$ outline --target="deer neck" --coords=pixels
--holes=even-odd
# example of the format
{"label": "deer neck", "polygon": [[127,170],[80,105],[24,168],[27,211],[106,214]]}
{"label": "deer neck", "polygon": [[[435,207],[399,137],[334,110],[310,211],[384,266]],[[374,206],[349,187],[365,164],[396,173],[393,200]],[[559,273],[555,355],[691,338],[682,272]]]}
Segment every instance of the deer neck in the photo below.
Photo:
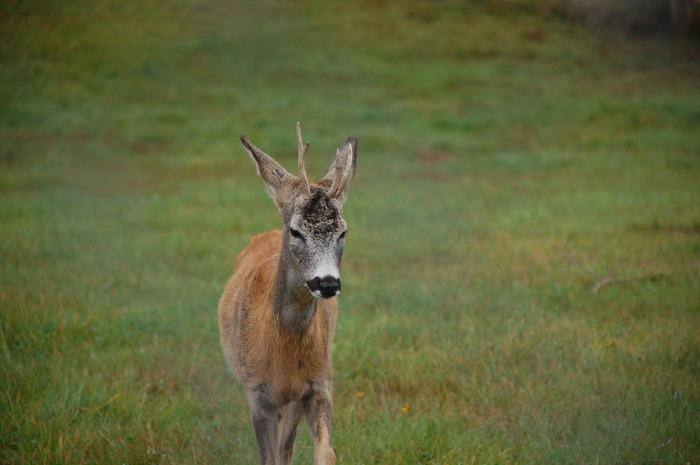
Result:
{"label": "deer neck", "polygon": [[311,294],[302,278],[289,264],[284,243],[278,266],[273,295],[274,306],[280,317],[281,324],[284,329],[292,333],[304,333],[309,327],[315,314],[317,306],[316,300]]}

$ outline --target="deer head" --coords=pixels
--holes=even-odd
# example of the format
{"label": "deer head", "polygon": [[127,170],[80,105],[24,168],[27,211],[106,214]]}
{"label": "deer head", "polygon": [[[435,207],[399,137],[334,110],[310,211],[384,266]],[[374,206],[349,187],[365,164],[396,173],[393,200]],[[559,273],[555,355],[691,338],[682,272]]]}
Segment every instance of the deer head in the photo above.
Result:
{"label": "deer head", "polygon": [[271,157],[256,147],[241,135],[241,140],[246,150],[257,166],[258,172],[281,215],[284,225],[281,259],[287,266],[287,280],[289,284],[302,281],[315,298],[330,298],[336,296],[341,290],[340,268],[348,225],[342,217],[343,206],[346,200],[348,188],[355,174],[357,155],[357,140],[350,136],[338,149],[327,173],[315,183],[309,183],[305,168],[305,158],[309,143],[303,144],[300,127],[297,122],[297,135],[299,176],[292,175]]}

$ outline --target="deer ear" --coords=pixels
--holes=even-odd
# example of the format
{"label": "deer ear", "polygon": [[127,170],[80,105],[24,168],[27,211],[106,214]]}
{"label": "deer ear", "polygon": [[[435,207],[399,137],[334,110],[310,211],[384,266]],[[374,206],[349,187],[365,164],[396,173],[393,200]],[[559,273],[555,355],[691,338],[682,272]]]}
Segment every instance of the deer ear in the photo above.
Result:
{"label": "deer ear", "polygon": [[349,186],[355,174],[356,168],[358,149],[358,140],[354,137],[349,137],[338,149],[326,175],[318,181],[318,184],[324,187],[329,197],[338,199],[341,203],[345,203]]}
{"label": "deer ear", "polygon": [[288,181],[293,176],[289,173],[278,163],[270,156],[259,149],[247,140],[245,136],[241,135],[241,140],[244,147],[253,161],[256,163],[258,173],[262,178],[268,193],[272,197],[276,204],[279,203],[277,195]]}

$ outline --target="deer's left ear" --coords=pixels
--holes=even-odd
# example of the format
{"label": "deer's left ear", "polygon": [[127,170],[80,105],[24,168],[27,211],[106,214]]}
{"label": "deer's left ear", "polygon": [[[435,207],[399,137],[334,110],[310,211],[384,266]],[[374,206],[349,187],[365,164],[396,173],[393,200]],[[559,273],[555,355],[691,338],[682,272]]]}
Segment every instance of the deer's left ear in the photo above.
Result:
{"label": "deer's left ear", "polygon": [[349,137],[338,149],[326,175],[318,181],[318,184],[324,187],[329,197],[338,199],[341,203],[345,203],[349,186],[355,174],[356,168],[358,149],[358,140],[354,137]]}
{"label": "deer's left ear", "polygon": [[258,173],[262,178],[268,193],[278,207],[282,207],[281,197],[284,193],[284,188],[293,183],[295,177],[288,172],[270,156],[268,155],[251,143],[242,134],[241,141],[252,160],[256,163]]}

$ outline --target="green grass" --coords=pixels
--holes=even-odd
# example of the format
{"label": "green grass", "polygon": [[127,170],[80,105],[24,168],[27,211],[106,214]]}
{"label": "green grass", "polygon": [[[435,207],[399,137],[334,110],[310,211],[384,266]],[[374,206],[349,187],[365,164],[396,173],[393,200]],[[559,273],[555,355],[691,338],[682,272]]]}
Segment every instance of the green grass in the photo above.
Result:
{"label": "green grass", "polygon": [[[241,132],[292,169],[295,163],[294,123],[299,120],[310,143],[309,172],[323,174],[336,146],[350,134],[360,138],[359,166],[345,212],[350,228],[343,273],[344,285],[335,349],[335,444],[340,464],[688,464],[700,462],[700,189],[700,69],[696,44],[655,36],[631,39],[584,28],[546,9],[505,2],[298,2],[152,1],[128,5],[110,0],[53,2],[39,1],[2,4],[0,16],[0,464],[256,464],[257,452],[244,394],[227,371],[218,344],[216,305],[237,253],[253,234],[279,226],[277,214],[237,137]],[[591,292],[600,276],[669,276],[614,284]],[[295,463],[310,463],[313,452],[309,434],[300,434]]]}

